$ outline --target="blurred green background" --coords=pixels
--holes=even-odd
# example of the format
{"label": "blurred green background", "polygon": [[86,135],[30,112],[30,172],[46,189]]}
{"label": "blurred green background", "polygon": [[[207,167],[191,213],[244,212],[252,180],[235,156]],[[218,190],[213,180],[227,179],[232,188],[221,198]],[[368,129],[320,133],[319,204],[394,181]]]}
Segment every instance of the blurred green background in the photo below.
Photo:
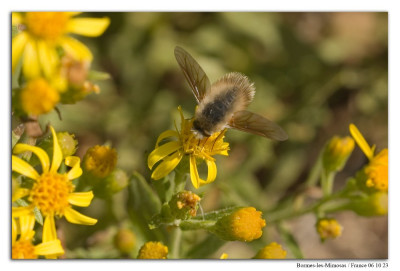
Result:
{"label": "blurred green background", "polygon": [[[334,135],[349,136],[348,127],[350,123],[355,123],[370,144],[376,144],[378,151],[388,146],[388,13],[230,13],[206,13],[134,12],[130,13],[85,13],[81,17],[109,17],[112,23],[100,38],[78,38],[90,47],[94,55],[93,69],[108,72],[111,76],[110,80],[99,82],[101,93],[91,95],[74,105],[60,105],[62,122],[54,111],[42,117],[41,124],[51,122],[57,131],[68,131],[75,134],[79,142],[78,155],[82,157],[89,147],[108,142],[118,151],[118,166],[130,173],[137,171],[150,181],[150,172],[147,166],[147,155],[151,152],[160,133],[174,127],[174,121],[180,122],[177,107],[181,105],[187,119],[193,116],[196,102],[174,56],[174,47],[178,45],[186,49],[200,64],[212,82],[231,71],[244,72],[256,85],[256,96],[249,109],[267,117],[282,126],[289,135],[289,141],[277,142],[230,129],[225,136],[231,148],[229,157],[217,157],[218,174],[215,182],[195,192],[204,193],[202,204],[204,212],[231,205],[253,206],[261,210],[271,210],[278,202],[297,190],[307,176],[325,142]],[[387,217],[369,219],[358,217],[352,213],[343,213],[336,217],[345,230],[339,239],[321,244],[314,227],[315,217],[307,216],[287,221],[287,225],[297,239],[305,258],[387,258]],[[98,225],[91,227],[63,224],[68,230],[67,247],[72,250],[82,245],[87,248],[101,243],[102,233],[106,236],[109,227],[116,223],[109,219],[101,222],[105,203],[96,199],[94,204],[84,213],[100,219]],[[227,252],[230,258],[252,257],[257,248],[269,241],[281,241],[279,236],[268,227],[268,217],[265,217],[267,224],[262,240],[252,246],[237,242],[229,242],[212,257],[218,258],[222,252]],[[347,179],[368,161],[357,147],[334,186],[342,187]],[[124,217],[126,190],[115,195],[115,200],[121,204],[117,216]],[[139,248],[144,241],[136,231]],[[184,237],[189,240],[193,234],[189,232]]]}

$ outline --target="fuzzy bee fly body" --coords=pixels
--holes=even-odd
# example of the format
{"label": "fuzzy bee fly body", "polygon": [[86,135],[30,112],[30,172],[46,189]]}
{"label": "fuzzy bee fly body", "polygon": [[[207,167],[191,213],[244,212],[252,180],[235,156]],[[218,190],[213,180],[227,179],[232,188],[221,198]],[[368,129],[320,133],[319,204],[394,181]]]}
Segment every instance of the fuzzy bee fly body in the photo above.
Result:
{"label": "fuzzy bee fly body", "polygon": [[262,136],[276,140],[287,140],[287,135],[283,129],[276,124],[261,116],[246,110],[253,98],[255,93],[255,87],[246,76],[236,72],[229,73],[211,85],[210,81],[204,71],[191,55],[182,48],[177,46],[175,49],[175,57],[189,84],[198,103],[194,118],[193,127],[193,132],[200,138],[209,136],[226,128],[232,128]]}

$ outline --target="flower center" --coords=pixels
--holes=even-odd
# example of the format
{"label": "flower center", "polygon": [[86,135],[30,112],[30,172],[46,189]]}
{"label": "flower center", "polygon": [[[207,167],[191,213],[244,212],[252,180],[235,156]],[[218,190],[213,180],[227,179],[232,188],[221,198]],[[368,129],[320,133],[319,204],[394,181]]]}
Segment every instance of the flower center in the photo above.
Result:
{"label": "flower center", "polygon": [[65,33],[67,24],[69,17],[66,13],[62,12],[27,12],[25,19],[27,26],[28,31],[37,37],[49,40],[55,40],[61,36]]}
{"label": "flower center", "polygon": [[73,192],[74,188],[73,184],[68,179],[66,175],[55,173],[43,173],[35,183],[31,191],[30,200],[34,205],[38,207],[44,216],[51,215],[55,215],[62,216],[66,208],[70,206],[68,199],[69,194]]}
{"label": "flower center", "polygon": [[38,258],[38,254],[37,256],[34,251],[35,249],[31,241],[19,240],[20,241],[16,241],[14,245],[12,247],[12,259],[36,259]]}
{"label": "flower center", "polygon": [[212,156],[218,154],[225,155],[229,154],[227,152],[229,149],[229,143],[223,141],[226,129],[215,133],[209,137],[207,137],[200,139],[196,138],[191,129],[193,125],[193,120],[182,119],[181,139],[183,147],[184,154],[192,154],[197,157],[203,159],[213,160]]}

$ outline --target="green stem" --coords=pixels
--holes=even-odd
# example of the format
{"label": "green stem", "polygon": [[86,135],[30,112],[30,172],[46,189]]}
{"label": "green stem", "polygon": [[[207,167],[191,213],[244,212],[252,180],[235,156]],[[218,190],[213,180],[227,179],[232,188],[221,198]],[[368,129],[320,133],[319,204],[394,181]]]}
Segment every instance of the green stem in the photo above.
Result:
{"label": "green stem", "polygon": [[172,259],[179,259],[180,251],[180,247],[182,240],[182,230],[178,227],[174,227],[172,234],[170,245],[171,252],[170,257]]}
{"label": "green stem", "polygon": [[332,194],[333,186],[334,181],[335,173],[334,171],[328,171],[330,172],[324,171],[322,173],[321,185],[323,192],[324,197],[326,197]]}
{"label": "green stem", "polygon": [[[323,198],[317,202],[313,204],[297,210],[294,210],[291,208],[286,209],[282,210],[278,210],[270,213],[266,213],[265,215],[268,219],[269,224],[270,223],[276,223],[282,220],[294,218],[305,214],[313,212],[317,212],[319,208],[320,208],[326,203],[332,200],[336,199],[341,198],[343,194],[341,190],[339,193],[329,195],[329,196]],[[323,210],[326,211],[328,210]]]}
{"label": "green stem", "polygon": [[180,222],[179,227],[183,230],[192,230],[203,229],[207,230],[212,228],[216,222],[217,221],[209,220],[185,220]]}

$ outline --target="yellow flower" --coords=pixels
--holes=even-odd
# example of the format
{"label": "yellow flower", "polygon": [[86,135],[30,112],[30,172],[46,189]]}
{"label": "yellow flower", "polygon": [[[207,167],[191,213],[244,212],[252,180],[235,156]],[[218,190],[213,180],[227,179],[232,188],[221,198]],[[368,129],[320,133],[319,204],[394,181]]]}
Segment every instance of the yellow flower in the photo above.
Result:
{"label": "yellow flower", "polygon": [[37,79],[30,80],[27,84],[22,90],[20,94],[20,99],[22,108],[27,114],[34,115],[38,115],[46,113],[52,110],[59,101],[60,97],[58,91],[50,85],[47,81],[42,78],[35,78]]}
{"label": "yellow flower", "polygon": [[341,236],[342,230],[343,229],[336,219],[320,219],[317,223],[316,227],[322,241],[326,239],[334,239],[340,236]]}
{"label": "yellow flower", "polygon": [[92,191],[86,192],[74,192],[75,188],[71,181],[79,177],[82,173],[80,166],[80,158],[75,156],[69,156],[65,158],[65,165],[71,168],[67,173],[57,173],[63,159],[62,152],[54,129],[50,126],[53,137],[53,155],[51,164],[47,153],[42,149],[38,147],[25,144],[16,144],[13,149],[13,154],[19,154],[28,151],[32,152],[39,158],[42,168],[42,173],[40,174],[29,164],[17,156],[12,155],[12,170],[34,180],[35,182],[29,192],[28,199],[30,205],[23,207],[13,207],[12,210],[14,216],[18,217],[32,211],[34,207],[38,208],[44,217],[43,234],[43,240],[56,240],[55,217],[64,217],[71,223],[89,225],[95,224],[97,220],[86,216],[74,210],[71,205],[83,207],[89,206],[93,197]]}
{"label": "yellow flower", "polygon": [[354,148],[354,140],[350,137],[342,137],[334,136],[329,142],[325,148],[323,154],[323,162],[324,168],[328,171],[334,171],[341,170],[352,152]]}
{"label": "yellow flower", "polygon": [[366,178],[365,185],[370,188],[380,191],[388,191],[388,149],[384,149],[376,155],[374,155],[375,145],[372,147],[370,147],[360,132],[354,124],[350,124],[350,132],[357,143],[369,160],[369,164],[364,167],[364,171]]}
{"label": "yellow flower", "polygon": [[167,257],[168,251],[168,247],[164,245],[160,242],[147,242],[140,248],[139,252],[138,259],[166,259]]}
{"label": "yellow flower", "polygon": [[258,211],[253,207],[245,207],[237,210],[232,213],[221,218],[217,221],[214,227],[214,233],[222,239],[230,241],[244,241],[248,242],[260,238],[262,235],[262,230],[266,225],[265,219],[262,219],[262,212]]}
{"label": "yellow flower", "polygon": [[96,37],[102,34],[108,26],[110,22],[109,18],[72,18],[80,12],[34,12],[18,13],[12,12],[12,25],[19,25],[25,29],[16,35],[12,41],[12,73],[20,59],[24,59],[22,69],[25,76],[29,78],[39,77],[41,73],[48,77],[52,76],[59,64],[59,57],[56,48],[61,47],[65,53],[71,55],[76,59],[86,60],[90,62],[92,59],[92,55],[89,49],[83,44],[74,38],[68,36],[69,33],[92,37]]}
{"label": "yellow flower", "polygon": [[86,153],[84,159],[84,168],[95,176],[101,178],[108,177],[114,169],[116,165],[117,161],[117,153],[115,149],[108,146],[104,146],[96,145],[96,146],[89,148]]}
{"label": "yellow flower", "polygon": [[229,255],[226,253],[222,253],[220,257],[220,259],[228,259]]}
{"label": "yellow flower", "polygon": [[[28,215],[19,217],[18,222],[12,217],[12,259],[36,259],[40,256],[44,256],[47,258],[54,258],[64,254],[64,251],[62,247],[59,239],[53,239],[43,240],[43,242],[37,245],[33,245],[32,240],[34,236],[35,232],[33,230],[35,223],[35,219],[33,215]],[[17,237],[19,233],[19,239]]]}
{"label": "yellow flower", "polygon": [[[202,185],[210,183],[215,180],[217,173],[217,169],[213,155],[228,155],[229,143],[223,141],[226,130],[215,133],[209,137],[201,139],[197,139],[192,131],[192,128],[194,119],[187,120],[184,117],[180,106],[178,108],[181,118],[181,130],[179,131],[169,130],[165,131],[158,137],[155,148],[148,157],[148,165],[151,170],[157,162],[162,161],[155,169],[151,176],[154,180],[158,180],[168,175],[180,162],[184,155],[188,155],[190,164],[190,175],[192,183],[195,188],[198,188]],[[199,159],[206,162],[208,170],[207,180],[200,179],[197,167],[197,159]],[[174,136],[177,140],[171,141],[160,146],[159,143],[163,140]]]}
{"label": "yellow flower", "polygon": [[272,242],[260,250],[258,252],[255,256],[254,259],[285,259],[286,257],[287,251],[284,250],[281,245],[275,242]]}

